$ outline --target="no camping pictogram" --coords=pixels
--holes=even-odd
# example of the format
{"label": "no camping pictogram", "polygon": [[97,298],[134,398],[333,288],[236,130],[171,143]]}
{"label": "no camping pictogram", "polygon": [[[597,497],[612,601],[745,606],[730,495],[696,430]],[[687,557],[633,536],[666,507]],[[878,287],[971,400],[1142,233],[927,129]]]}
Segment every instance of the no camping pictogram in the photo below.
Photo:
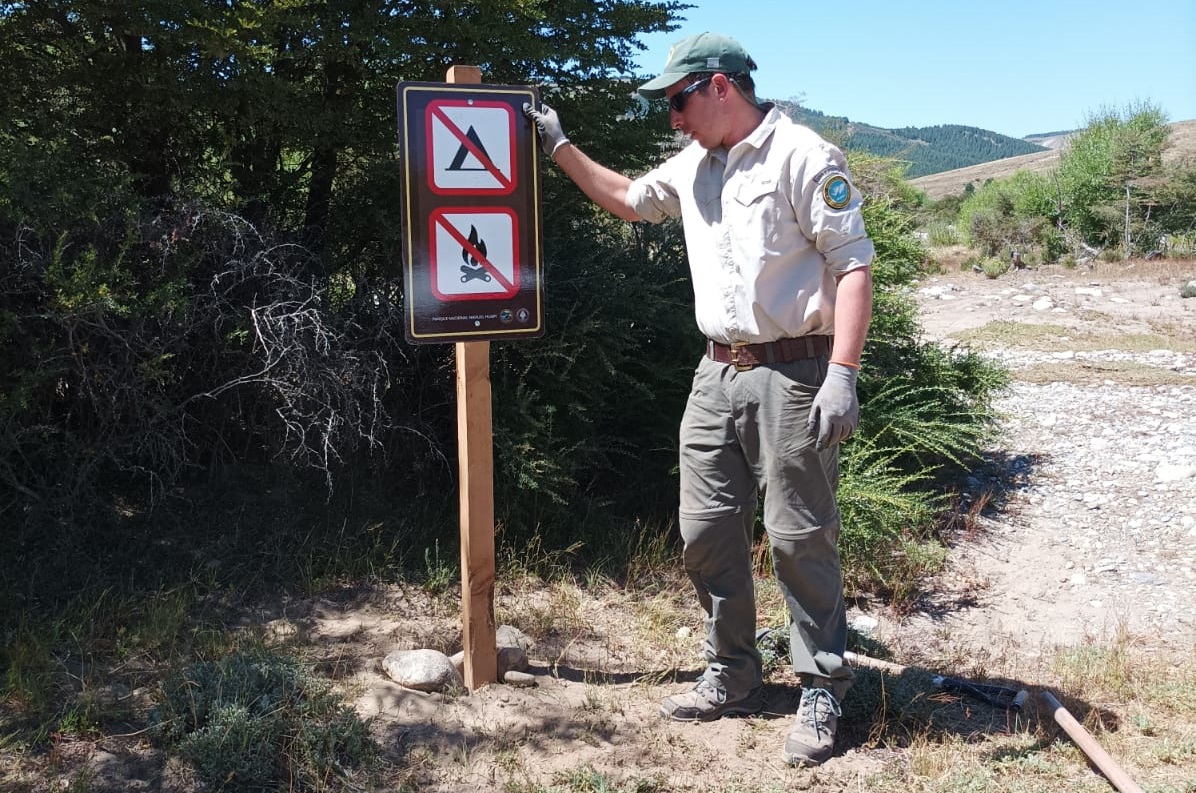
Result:
{"label": "no camping pictogram", "polygon": [[513,297],[518,293],[519,279],[517,217],[513,211],[503,208],[436,209],[430,216],[430,251],[432,263],[432,290],[437,299],[447,301],[482,300]]}
{"label": "no camping pictogram", "polygon": [[516,188],[515,137],[515,112],[509,104],[471,99],[435,100],[427,107],[428,168],[430,176],[430,188],[434,193],[453,195],[504,195],[512,193]]}

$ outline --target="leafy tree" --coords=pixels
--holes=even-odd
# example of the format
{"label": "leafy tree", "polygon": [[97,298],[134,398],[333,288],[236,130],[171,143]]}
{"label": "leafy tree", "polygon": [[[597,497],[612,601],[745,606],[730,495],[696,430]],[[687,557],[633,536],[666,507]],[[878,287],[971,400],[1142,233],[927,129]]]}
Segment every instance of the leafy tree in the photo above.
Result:
{"label": "leafy tree", "polygon": [[1121,111],[1106,110],[1090,119],[1085,129],[1072,140],[1061,158],[1058,172],[1065,224],[1088,244],[1107,247],[1120,243],[1126,258],[1133,254],[1140,231],[1147,251],[1158,241],[1158,231],[1150,216],[1156,201],[1155,193],[1161,184],[1162,156],[1169,134],[1165,114],[1156,106],[1144,103]]}
{"label": "leafy tree", "polygon": [[[671,132],[639,109],[626,82],[638,34],[672,28],[673,2],[417,2],[349,0],[318,4],[168,0],[130,4],[51,1],[0,6],[0,76],[14,88],[0,99],[0,251],[5,289],[0,297],[0,456],[0,512],[20,516],[12,559],[71,560],[38,547],[46,526],[57,526],[62,549],[105,543],[122,503],[158,502],[171,486],[203,471],[275,459],[316,468],[324,478],[381,470],[419,492],[450,476],[454,429],[449,346],[408,347],[401,339],[399,187],[394,140],[394,85],[401,80],[440,80],[451,63],[479,64],[487,81],[549,86],[583,141],[618,167],[633,169]],[[676,358],[667,338],[684,303],[661,295],[677,278],[639,265],[676,241],[644,237],[640,256],[625,256],[628,233],[596,222],[593,210],[550,179],[547,188],[551,328],[569,328],[567,355],[551,351],[554,340],[495,352],[499,489],[541,488],[563,504],[568,487],[629,481],[635,473],[606,452],[673,435],[671,416],[657,409],[620,417],[610,389],[593,387],[611,372],[640,374],[635,394],[670,393]],[[611,333],[594,318],[604,302],[632,295],[663,316]],[[570,419],[544,425],[557,404],[594,418],[601,435]],[[551,399],[552,389],[578,381],[575,401]],[[550,460],[560,476],[536,476],[538,460]],[[586,245],[556,243],[574,233],[586,234]],[[569,381],[559,379],[569,359],[577,362]],[[431,489],[451,493],[451,481]]]}

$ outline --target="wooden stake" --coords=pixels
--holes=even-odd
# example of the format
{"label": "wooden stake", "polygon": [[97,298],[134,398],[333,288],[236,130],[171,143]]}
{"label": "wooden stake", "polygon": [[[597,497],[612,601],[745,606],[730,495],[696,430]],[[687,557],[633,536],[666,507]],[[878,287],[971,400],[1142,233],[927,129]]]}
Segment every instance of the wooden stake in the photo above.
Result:
{"label": "wooden stake", "polygon": [[[493,441],[489,341],[455,343],[458,427],[460,530],[464,659],[464,683],[470,691],[497,681],[497,659],[494,611],[495,561],[493,483]],[[481,69],[475,66],[453,66],[448,69],[446,81],[450,83],[481,84]]]}

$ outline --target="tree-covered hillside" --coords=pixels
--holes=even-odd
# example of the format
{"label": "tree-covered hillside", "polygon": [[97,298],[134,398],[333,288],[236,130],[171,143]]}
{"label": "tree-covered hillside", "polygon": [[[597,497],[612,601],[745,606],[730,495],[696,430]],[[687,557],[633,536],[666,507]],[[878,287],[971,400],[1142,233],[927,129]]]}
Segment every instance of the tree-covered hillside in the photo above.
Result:
{"label": "tree-covered hillside", "polygon": [[831,116],[787,102],[777,102],[778,106],[792,118],[830,138],[848,150],[865,151],[879,156],[898,159],[909,163],[907,178],[913,178],[990,161],[1046,150],[1041,146],[986,130],[960,125],[887,129],[851,121],[844,117]]}

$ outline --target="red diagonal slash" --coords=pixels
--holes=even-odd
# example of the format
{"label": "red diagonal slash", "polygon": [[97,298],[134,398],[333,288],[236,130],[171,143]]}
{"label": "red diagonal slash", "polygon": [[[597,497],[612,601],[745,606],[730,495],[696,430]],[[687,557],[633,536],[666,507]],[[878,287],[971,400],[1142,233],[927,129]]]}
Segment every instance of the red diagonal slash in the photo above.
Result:
{"label": "red diagonal slash", "polygon": [[499,271],[495,265],[485,258],[484,254],[456,229],[444,216],[436,217],[436,222],[440,223],[443,227],[462,247],[470,256],[480,264],[509,292],[516,291],[516,287]]}
{"label": "red diagonal slash", "polygon": [[511,182],[492,161],[483,150],[479,149],[467,136],[444,112],[441,107],[437,106],[431,109],[432,115],[443,123],[450,133],[454,135],[482,164],[486,169],[500,184],[506,190],[512,189]]}

